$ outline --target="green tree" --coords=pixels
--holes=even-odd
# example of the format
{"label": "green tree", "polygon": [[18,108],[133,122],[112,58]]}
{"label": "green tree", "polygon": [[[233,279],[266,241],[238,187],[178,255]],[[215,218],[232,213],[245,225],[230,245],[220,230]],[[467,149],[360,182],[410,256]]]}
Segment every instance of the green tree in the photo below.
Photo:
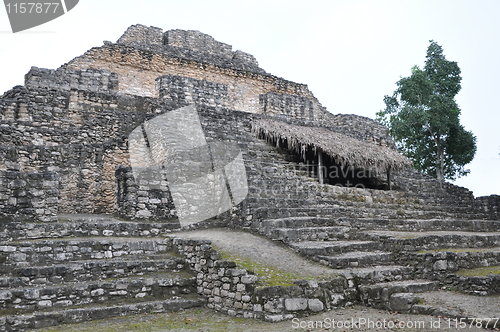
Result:
{"label": "green tree", "polygon": [[397,82],[397,88],[392,96],[385,96],[384,101],[386,105],[386,109],[377,113],[377,120],[388,127],[391,135],[395,140],[399,150],[412,160],[416,169],[435,177],[440,181],[447,179],[453,180],[458,177],[467,175],[470,171],[463,167],[473,160],[476,150],[476,138],[473,133],[464,129],[460,122],[460,109],[454,99],[461,88],[461,83],[460,69],[456,62],[446,60],[441,46],[431,40],[427,52],[425,64],[423,70],[417,66],[413,66],[411,76],[402,78]]}

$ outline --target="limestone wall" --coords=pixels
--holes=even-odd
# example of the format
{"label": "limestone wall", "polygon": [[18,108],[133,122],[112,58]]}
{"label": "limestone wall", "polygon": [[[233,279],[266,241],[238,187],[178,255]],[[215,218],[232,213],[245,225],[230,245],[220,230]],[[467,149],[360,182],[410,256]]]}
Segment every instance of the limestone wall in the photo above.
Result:
{"label": "limestone wall", "polygon": [[234,316],[263,319],[274,322],[328,310],[354,300],[356,291],[348,289],[347,280],[341,277],[322,282],[301,280],[295,282],[293,286],[262,286],[258,284],[259,278],[246,270],[237,268],[235,263],[223,260],[218,252],[214,250],[209,241],[199,240],[173,239],[173,244],[177,247],[177,251],[185,258],[187,263],[196,274],[197,292],[207,298],[209,308]]}
{"label": "limestone wall", "polygon": [[283,94],[277,94],[273,92],[269,92],[260,96],[260,107],[263,114],[273,116],[286,116],[295,119],[313,121],[315,117],[314,114],[314,106],[312,101],[308,98],[295,95]]}
{"label": "limestone wall", "polygon": [[0,102],[0,171],[15,167],[22,172],[38,172],[51,171],[59,174],[61,200],[60,205],[60,212],[103,213],[112,213],[115,202],[115,167],[120,164],[128,166],[127,134],[147,117],[147,112],[131,112],[144,107],[150,109],[145,100],[97,92],[77,90],[63,91],[40,86],[29,90],[19,87],[8,92]]}
{"label": "limestone wall", "polygon": [[[73,213],[118,213],[123,216],[134,217],[150,209],[143,206],[146,200],[155,213],[153,217],[162,219],[174,216],[167,196],[138,188],[141,184],[130,184],[125,173],[114,173],[117,166],[129,167],[128,136],[137,126],[156,116],[177,108],[194,103],[200,112],[202,124],[208,140],[237,143],[245,159],[254,164],[248,166],[251,194],[262,190],[260,186],[277,185],[300,193],[305,178],[302,174],[291,178],[277,174],[267,185],[260,182],[267,166],[276,164],[281,171],[283,167],[295,167],[297,161],[288,152],[274,149],[250,133],[252,117],[271,116],[306,125],[323,126],[361,140],[394,147],[386,129],[373,120],[353,115],[334,115],[326,111],[304,84],[294,83],[258,70],[245,70],[235,65],[235,57],[248,64],[252,59],[242,52],[232,52],[229,46],[197,32],[163,32],[158,28],[130,27],[117,44],[107,43],[104,47],[95,48],[56,70],[32,68],[26,76],[26,86],[17,86],[0,97],[0,170],[8,170],[12,166],[22,172],[58,172],[60,184],[60,212]],[[238,213],[229,212],[230,218],[235,219],[251,216],[252,203],[243,202]],[[459,196],[465,205],[472,202],[468,193],[454,190],[452,185],[450,193]],[[411,186],[418,183],[407,178],[399,182],[403,190],[416,191]],[[436,187],[422,188],[417,184],[417,193],[427,194],[435,191]],[[131,196],[138,199],[135,205],[130,203]],[[425,178],[422,183],[431,183]]]}
{"label": "limestone wall", "polygon": [[32,67],[29,72],[25,75],[25,87],[32,88],[42,87],[66,91],[71,89],[95,91],[118,90],[118,78],[117,74],[104,69],[103,70],[95,69],[86,69],[80,70],[61,68],[55,70]]}
{"label": "limestone wall", "polygon": [[[305,85],[287,81],[271,75],[265,75],[231,68],[208,62],[201,62],[178,57],[174,55],[148,51],[118,44],[112,44],[90,50],[83,55],[74,59],[65,66],[69,68],[81,69],[88,68],[95,68],[106,69],[119,75],[119,91],[135,95],[157,97],[158,93],[155,87],[155,81],[158,77],[166,75],[186,77],[228,85],[228,91],[233,100],[240,100],[240,105],[233,105],[233,109],[254,113],[258,113],[259,95],[271,91],[282,93],[297,94],[312,97],[312,95]],[[254,102],[249,102],[248,99],[254,99]]]}
{"label": "limestone wall", "polygon": [[[306,103],[307,115],[301,119],[313,121],[350,135],[384,145],[393,146],[387,134],[387,130],[374,121],[354,116],[333,116],[324,109],[304,84],[298,84],[271,75],[260,69],[252,55],[240,51],[232,52],[231,46],[217,41],[212,37],[197,31],[172,30],[164,32],[159,28],[136,25],[129,28],[116,44],[108,44],[102,47],[92,49],[68,63],[64,68],[81,69],[93,68],[119,74],[119,91],[135,95],[157,97],[159,89],[155,88],[155,81],[158,77],[166,75],[194,79],[227,86],[227,100],[224,106],[240,111],[297,117]],[[250,69],[236,65],[235,61],[256,67]],[[283,103],[282,100],[293,100],[295,101]]]}
{"label": "limestone wall", "polygon": [[118,39],[117,43],[126,44],[138,43],[149,44],[155,44],[159,45],[163,44],[163,31],[161,28],[153,27],[152,26],[148,27],[139,24],[137,25],[133,25],[128,28],[122,36]]}
{"label": "limestone wall", "polygon": [[0,220],[5,221],[20,221],[33,220],[43,222],[51,222],[57,220],[59,196],[59,182],[58,175],[53,172],[23,172],[12,170],[0,171]]}
{"label": "limestone wall", "polygon": [[165,176],[160,176],[153,177],[149,180],[143,179],[138,182],[135,178],[131,168],[120,165],[116,167],[116,202],[115,213],[119,216],[129,220],[139,219],[154,220],[162,220],[171,219],[177,216],[175,208],[168,186]]}
{"label": "limestone wall", "polygon": [[198,80],[191,78],[176,76],[162,76],[156,79],[156,83],[160,100],[168,103],[172,103],[180,107],[189,105],[194,103],[198,105],[228,107],[230,103],[228,95],[228,87],[224,84],[211,82],[203,80]]}
{"label": "limestone wall", "polygon": [[234,69],[239,69],[259,73],[265,73],[265,71],[259,67],[257,60],[250,54],[238,50],[233,52],[232,46],[215,40],[212,36],[200,32],[195,30],[169,30],[164,32],[160,28],[141,25],[133,25],[128,28],[122,36],[118,39],[117,43],[155,52],[160,53],[166,53],[187,59],[217,64]]}
{"label": "limestone wall", "polygon": [[477,207],[480,211],[485,213],[489,215],[491,219],[500,219],[500,196],[498,195],[492,195],[488,196],[484,196],[476,198],[475,202]]}

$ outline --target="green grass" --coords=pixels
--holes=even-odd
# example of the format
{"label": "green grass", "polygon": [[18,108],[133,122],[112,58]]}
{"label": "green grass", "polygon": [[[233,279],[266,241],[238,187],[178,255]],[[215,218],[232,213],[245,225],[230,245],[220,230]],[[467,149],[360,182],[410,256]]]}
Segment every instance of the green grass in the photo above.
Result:
{"label": "green grass", "polygon": [[500,266],[492,266],[490,267],[486,267],[471,269],[461,270],[456,272],[457,275],[469,277],[477,276],[478,277],[490,275],[496,275],[500,274]]}

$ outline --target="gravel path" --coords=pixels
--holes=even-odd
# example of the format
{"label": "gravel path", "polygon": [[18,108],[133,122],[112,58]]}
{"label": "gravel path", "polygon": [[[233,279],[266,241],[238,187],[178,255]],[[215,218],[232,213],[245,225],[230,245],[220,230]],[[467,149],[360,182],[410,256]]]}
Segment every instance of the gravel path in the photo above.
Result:
{"label": "gravel path", "polygon": [[[421,294],[421,295],[425,300],[427,304],[437,308],[438,307],[446,308],[448,312],[452,312],[462,316],[482,318],[500,318],[500,295],[490,296],[478,296],[468,295],[447,291],[436,291],[434,292],[429,292]],[[498,326],[500,329],[500,320]]]}

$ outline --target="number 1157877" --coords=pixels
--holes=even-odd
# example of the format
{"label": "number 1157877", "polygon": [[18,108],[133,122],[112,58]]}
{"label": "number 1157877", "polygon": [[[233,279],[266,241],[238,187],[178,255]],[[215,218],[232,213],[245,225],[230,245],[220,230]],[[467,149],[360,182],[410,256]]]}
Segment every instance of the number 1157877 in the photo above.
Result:
{"label": "number 1157877", "polygon": [[52,3],[35,3],[29,2],[31,3],[6,3],[7,13],[23,14],[27,13],[31,14],[38,13],[36,14],[49,13],[56,13],[57,9],[60,4],[59,2]]}

